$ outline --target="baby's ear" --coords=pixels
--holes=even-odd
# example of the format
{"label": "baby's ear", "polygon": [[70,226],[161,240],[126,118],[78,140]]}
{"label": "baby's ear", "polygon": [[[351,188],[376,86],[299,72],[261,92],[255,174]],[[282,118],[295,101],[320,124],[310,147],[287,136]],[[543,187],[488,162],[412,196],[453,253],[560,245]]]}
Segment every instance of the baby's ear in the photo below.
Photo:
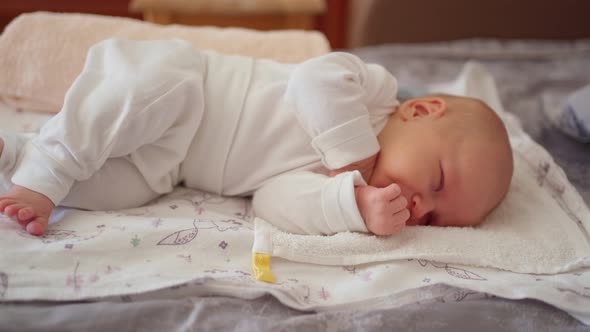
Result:
{"label": "baby's ear", "polygon": [[438,118],[445,114],[447,108],[444,100],[437,97],[420,97],[408,100],[401,105],[398,110],[402,119],[405,121],[417,120],[427,118]]}

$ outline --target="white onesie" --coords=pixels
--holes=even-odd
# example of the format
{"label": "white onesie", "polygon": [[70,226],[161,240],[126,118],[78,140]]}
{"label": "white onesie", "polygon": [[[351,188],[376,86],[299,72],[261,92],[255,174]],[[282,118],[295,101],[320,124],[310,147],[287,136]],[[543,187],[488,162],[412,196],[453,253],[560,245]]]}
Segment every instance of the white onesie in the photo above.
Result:
{"label": "white onesie", "polygon": [[[99,209],[131,207],[171,190],[181,182],[189,187],[226,195],[254,195],[253,206],[256,215],[287,231],[308,234],[330,234],[342,231],[367,231],[355,202],[354,185],[366,185],[359,172],[346,172],[331,178],[326,175],[329,169],[336,169],[371,156],[380,150],[376,137],[397,105],[397,81],[380,65],[366,64],[354,55],[343,53],[332,53],[294,65],[279,64],[273,61],[226,55],[194,49],[189,43],[179,40],[155,41],[134,41],[109,39],[90,48],[84,69],[67,93],[63,107],[21,151],[11,182],[45,194],[57,205]],[[118,188],[116,194],[109,195],[109,187]],[[77,204],[85,200],[99,203]]]}

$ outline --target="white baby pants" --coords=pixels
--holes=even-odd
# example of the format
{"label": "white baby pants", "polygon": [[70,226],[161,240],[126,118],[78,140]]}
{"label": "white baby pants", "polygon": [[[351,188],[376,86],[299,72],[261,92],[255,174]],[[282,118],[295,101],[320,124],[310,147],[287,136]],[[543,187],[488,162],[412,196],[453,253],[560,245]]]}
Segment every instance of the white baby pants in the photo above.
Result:
{"label": "white baby pants", "polygon": [[139,206],[160,195],[171,191],[180,181],[180,166],[197,131],[204,111],[203,84],[204,63],[188,43],[180,41],[137,42],[133,47],[115,40],[108,40],[94,46],[89,52],[84,69],[67,92],[62,110],[45,124],[38,135],[29,140],[14,134],[0,133],[7,144],[0,160],[0,170],[5,188],[14,183],[44,194],[56,205],[101,210],[127,208]]}

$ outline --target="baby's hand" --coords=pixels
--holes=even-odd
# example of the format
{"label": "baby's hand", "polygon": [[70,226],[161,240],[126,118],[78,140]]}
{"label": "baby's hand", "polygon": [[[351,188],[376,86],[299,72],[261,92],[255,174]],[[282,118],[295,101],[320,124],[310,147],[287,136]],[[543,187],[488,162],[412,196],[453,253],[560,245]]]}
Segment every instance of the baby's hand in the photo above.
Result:
{"label": "baby's hand", "polygon": [[355,194],[358,208],[368,230],[375,235],[386,236],[396,234],[402,230],[410,216],[410,212],[407,208],[407,199],[401,195],[401,188],[396,184],[392,184],[386,187],[380,188],[369,186],[363,186],[355,187]]}

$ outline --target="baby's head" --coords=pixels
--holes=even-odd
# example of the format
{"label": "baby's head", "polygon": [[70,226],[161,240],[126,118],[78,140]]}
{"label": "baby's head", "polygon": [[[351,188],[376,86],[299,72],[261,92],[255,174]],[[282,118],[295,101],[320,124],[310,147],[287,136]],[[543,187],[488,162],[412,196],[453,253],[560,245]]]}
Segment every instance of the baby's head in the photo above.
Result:
{"label": "baby's head", "polygon": [[377,187],[384,187],[392,183],[400,185],[403,194],[407,199],[411,216],[406,225],[471,226],[479,224],[504,198],[508,190],[513,172],[513,160],[506,130],[502,122],[493,110],[480,100],[471,98],[441,95],[431,95],[409,100],[401,104],[391,116],[379,137],[381,148],[370,184]]}

